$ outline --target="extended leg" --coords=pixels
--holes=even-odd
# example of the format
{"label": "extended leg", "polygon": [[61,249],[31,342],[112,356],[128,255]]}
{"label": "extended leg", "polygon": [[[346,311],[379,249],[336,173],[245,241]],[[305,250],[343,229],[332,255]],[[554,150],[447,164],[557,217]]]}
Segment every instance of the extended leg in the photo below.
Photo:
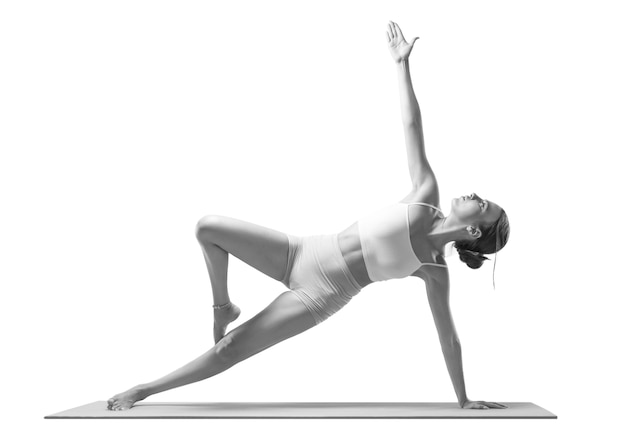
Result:
{"label": "extended leg", "polygon": [[315,326],[315,321],[307,309],[296,296],[289,292],[285,292],[280,295],[267,307],[254,317],[225,335],[218,343],[207,352],[181,368],[159,379],[147,384],[141,384],[108,400],[108,408],[114,410],[122,410],[130,408],[134,403],[151,395],[208,378],[222,372],[240,362],[284,340]]}
{"label": "extended leg", "polygon": [[196,230],[196,236],[202,248],[210,278],[214,300],[214,304],[223,307],[214,311],[214,337],[216,342],[222,338],[226,330],[227,324],[236,319],[239,314],[239,308],[230,303],[227,284],[228,255],[231,254],[273,279],[281,280],[285,273],[289,248],[288,238],[285,233],[233,218],[216,215],[208,215],[199,220]]}

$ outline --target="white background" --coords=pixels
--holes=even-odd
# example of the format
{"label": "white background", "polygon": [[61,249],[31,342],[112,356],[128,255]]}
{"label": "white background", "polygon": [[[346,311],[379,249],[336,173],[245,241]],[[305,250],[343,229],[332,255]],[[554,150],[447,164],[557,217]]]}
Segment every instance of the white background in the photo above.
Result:
{"label": "white background", "polygon": [[[618,1],[476,1],[146,2],[124,1],[3,2],[0,11],[0,195],[0,285],[2,292],[2,427],[18,426],[21,433],[61,436],[155,434],[216,435],[365,434],[565,435],[623,427],[623,305],[623,164],[625,100],[623,53],[626,37]],[[474,191],[502,205],[510,215],[511,241],[498,256],[494,292],[491,261],[475,272],[450,257],[453,314],[462,343],[467,390],[471,399],[504,402],[533,402],[560,416],[556,421],[251,420],[199,421],[45,421],[42,416],[98,400],[163,375],[204,352],[212,345],[210,283],[193,227],[205,213],[227,215],[298,235],[339,232],[367,212],[405,197],[410,186],[399,109],[396,71],[386,47],[385,28],[389,19],[399,22],[406,37],[420,36],[411,58],[413,81],[422,110],[428,156],[438,177],[444,212],[451,198]],[[151,401],[306,401],[455,402],[421,280],[409,278],[370,285],[339,313],[320,326],[263,353],[210,380],[154,396]],[[231,256],[229,275],[230,296],[243,308],[242,323],[261,309],[286,288]]]}

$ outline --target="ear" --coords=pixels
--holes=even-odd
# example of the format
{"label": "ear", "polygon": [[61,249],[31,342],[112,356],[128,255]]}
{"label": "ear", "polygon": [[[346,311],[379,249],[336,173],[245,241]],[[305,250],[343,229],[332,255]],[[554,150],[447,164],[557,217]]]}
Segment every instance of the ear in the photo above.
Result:
{"label": "ear", "polygon": [[471,238],[477,239],[481,237],[482,236],[482,232],[481,231],[478,227],[471,225],[469,226],[467,226],[466,229],[469,234]]}

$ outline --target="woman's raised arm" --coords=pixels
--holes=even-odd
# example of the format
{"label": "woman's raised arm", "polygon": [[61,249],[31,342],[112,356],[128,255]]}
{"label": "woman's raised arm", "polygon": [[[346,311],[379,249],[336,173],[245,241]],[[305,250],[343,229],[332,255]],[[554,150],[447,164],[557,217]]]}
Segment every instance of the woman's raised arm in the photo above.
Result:
{"label": "woman's raised arm", "polygon": [[389,22],[387,32],[388,46],[393,59],[397,65],[399,85],[401,113],[404,129],[409,171],[414,191],[426,189],[428,193],[425,197],[430,197],[430,192],[435,191],[435,199],[430,199],[434,203],[438,203],[437,187],[435,177],[426,157],[424,145],[424,139],[420,109],[413,88],[409,68],[409,56],[414,44],[418,37],[413,38],[411,42],[407,43],[398,25],[393,22]]}

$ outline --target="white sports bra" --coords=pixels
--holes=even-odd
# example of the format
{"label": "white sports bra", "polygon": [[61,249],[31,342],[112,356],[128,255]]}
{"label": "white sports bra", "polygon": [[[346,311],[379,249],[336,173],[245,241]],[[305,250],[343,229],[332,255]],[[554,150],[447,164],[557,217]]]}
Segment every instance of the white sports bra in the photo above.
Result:
{"label": "white sports bra", "polygon": [[426,206],[435,209],[443,216],[443,212],[435,206],[421,202],[405,203],[400,202],[387,206],[368,215],[358,221],[359,234],[365,263],[368,275],[372,281],[379,281],[407,277],[424,265],[430,265],[447,268],[446,265],[431,263],[422,263],[418,258],[412,248],[409,229],[408,205],[415,204]]}

